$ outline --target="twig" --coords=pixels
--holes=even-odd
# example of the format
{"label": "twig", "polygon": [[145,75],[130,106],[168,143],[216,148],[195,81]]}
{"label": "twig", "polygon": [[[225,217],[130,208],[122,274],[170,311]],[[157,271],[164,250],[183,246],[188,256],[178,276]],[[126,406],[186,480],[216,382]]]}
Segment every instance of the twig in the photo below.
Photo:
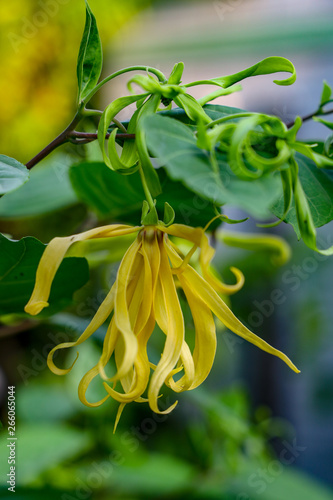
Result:
{"label": "twig", "polygon": [[[77,140],[75,139],[82,140],[86,140],[89,142],[96,140],[97,140],[97,133],[89,133],[83,132],[73,131],[68,134],[68,136],[70,141],[73,142],[73,140],[71,139]],[[117,138],[126,140],[127,139],[135,139],[135,134],[123,133],[121,132],[116,135]],[[110,134],[111,133],[107,133],[105,138],[109,138]]]}
{"label": "twig", "polygon": [[[302,121],[303,122],[311,119],[315,116],[319,116],[326,115],[333,113],[333,109],[325,111],[322,111],[319,115],[318,110],[303,117],[301,117]],[[295,120],[293,120],[293,121],[287,124],[287,128],[291,128],[295,123]]]}
{"label": "twig", "polygon": [[[25,165],[29,170],[41,161],[57,148],[62,145],[68,142],[72,142],[74,144],[80,145],[89,143],[97,139],[97,133],[90,133],[80,132],[73,130],[78,123],[82,119],[77,114],[76,116],[69,126],[57,137]],[[129,139],[134,139],[136,134],[118,133],[116,137],[124,140]],[[107,139],[111,134],[106,134]]]}

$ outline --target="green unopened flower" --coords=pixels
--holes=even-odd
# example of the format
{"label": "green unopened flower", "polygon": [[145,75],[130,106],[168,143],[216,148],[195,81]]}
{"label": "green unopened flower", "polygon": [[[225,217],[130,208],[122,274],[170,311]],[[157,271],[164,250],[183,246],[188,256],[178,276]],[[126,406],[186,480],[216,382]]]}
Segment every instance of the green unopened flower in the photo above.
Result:
{"label": "green unopened flower", "polygon": [[[47,306],[52,282],[61,262],[72,244],[95,238],[109,238],[137,232],[137,236],[123,257],[114,284],[85,331],[75,342],[65,342],[53,348],[48,357],[48,366],[55,374],[64,375],[71,371],[75,362],[67,369],[57,367],[53,361],[54,353],[60,349],[77,346],[89,338],[106,320],[110,318],[101,356],[97,364],[89,369],[79,384],[79,399],[89,407],[99,406],[110,397],[119,402],[118,421],[124,405],[133,401],[148,401],[151,409],[157,413],[169,413],[176,406],[177,401],[164,411],[159,409],[158,400],[162,386],[166,383],[175,393],[194,389],[206,379],[212,367],[216,350],[216,330],[214,315],[231,331],[265,351],[281,358],[294,372],[300,372],[286,355],[272,347],[253,333],[236,318],[219,294],[230,294],[240,290],[245,280],[239,269],[231,268],[236,278],[236,285],[223,284],[211,271],[210,265],[214,252],[203,229],[174,224],[168,227],[158,224],[153,226],[134,227],[122,225],[112,225],[94,229],[71,237],[53,239],[44,252],[37,271],[35,287],[25,310],[34,316]],[[195,328],[195,346],[192,353],[187,342],[183,315],[177,291],[178,286],[182,288],[191,311]],[[157,324],[165,336],[164,349],[156,366],[148,358],[147,346]],[[105,390],[105,395],[100,401],[87,401],[86,392],[94,377],[100,377]],[[194,245],[192,250],[185,258],[169,237],[173,236],[189,241]],[[201,275],[188,263],[196,248],[200,250]],[[115,361],[116,372],[109,376],[105,370],[113,357]],[[182,376],[176,380],[174,376],[180,372]]]}

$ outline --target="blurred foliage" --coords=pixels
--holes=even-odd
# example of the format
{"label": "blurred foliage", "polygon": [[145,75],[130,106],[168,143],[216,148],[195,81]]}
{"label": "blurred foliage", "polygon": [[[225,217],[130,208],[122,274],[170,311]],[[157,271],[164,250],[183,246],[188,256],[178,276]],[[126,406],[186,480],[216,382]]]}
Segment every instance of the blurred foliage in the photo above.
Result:
{"label": "blurred foliage", "polygon": [[[243,388],[235,384],[227,390],[216,392],[200,389],[184,395],[183,406],[171,415],[154,415],[144,406],[129,408],[115,435],[112,432],[111,422],[117,407],[113,402],[97,409],[88,409],[77,403],[72,387],[73,381],[69,377],[55,383],[47,370],[41,370],[39,374],[22,385],[17,394],[17,414],[19,431],[17,497],[24,499],[54,498],[72,500],[83,495],[102,500],[108,498],[133,500],[146,499],[197,499],[236,500],[243,499],[260,500],[305,499],[328,500],[333,498],[329,492],[298,472],[282,459],[286,457],[293,463],[292,445],[295,435],[285,422],[272,418],[268,410],[263,408],[254,415],[250,411],[248,398]],[[86,361],[96,357],[95,345],[83,345],[81,354]],[[268,443],[274,438],[281,441],[287,455],[280,452],[277,457]],[[0,463],[6,460],[5,435],[0,440]],[[76,378],[82,375],[76,370]],[[1,487],[5,486],[2,478]]]}
{"label": "blurred foliage", "polygon": [[[80,359],[71,376],[60,380],[49,372],[46,366],[46,356],[51,346],[68,337],[77,337],[99,305],[114,279],[117,268],[115,261],[120,259],[128,242],[127,238],[106,248],[88,243],[84,250],[90,265],[91,282],[76,294],[76,301],[68,313],[30,325],[31,330],[4,340],[2,355],[3,372],[10,382],[17,384],[18,470],[16,500],[95,498],[101,500],[112,498],[126,500],[152,499],[287,500],[332,500],[332,494],[288,465],[277,462],[283,455],[273,451],[293,442],[295,432],[287,421],[273,417],[267,407],[253,408],[253,396],[241,385],[229,382],[243,370],[251,368],[259,379],[263,372],[252,351],[238,345],[227,332],[220,332],[219,350],[212,374],[202,389],[181,395],[182,403],[171,416],[153,415],[144,404],[127,407],[116,434],[111,434],[118,405],[112,401],[100,408],[92,409],[82,406],[77,397],[77,382],[98,357],[105,329],[101,328],[91,341],[80,347]],[[0,119],[0,150],[25,162],[44,145],[65,125],[72,113],[76,95],[75,63],[84,20],[84,2],[64,0],[14,0],[0,5],[1,51],[3,72],[0,84],[2,112]],[[97,196],[83,186],[91,187],[89,167],[96,166],[103,187],[113,183],[113,174],[102,170],[99,156],[91,152],[91,145],[75,152],[65,148],[33,169],[29,183],[0,199],[0,230],[16,238],[30,234],[45,242],[55,236],[66,235],[95,225],[98,216],[100,222],[114,222],[119,215],[107,194],[100,191]],[[222,263],[219,254],[215,266],[231,281],[232,277],[226,268],[228,257],[246,274],[247,289],[231,300],[236,311],[245,316],[253,310],[253,299],[266,300],[265,293],[273,288],[278,272],[267,252],[254,254],[227,248]],[[322,284],[318,283],[300,303],[298,312],[287,308],[288,324],[291,317],[298,317],[298,356],[310,356],[322,341],[323,314],[316,314],[314,296]],[[128,0],[124,3],[101,0],[91,0],[105,48],[129,17],[148,5],[149,1]],[[196,209],[184,186],[169,179],[170,192],[176,203],[186,202],[187,211],[179,216],[195,218],[193,224],[201,224],[199,217],[210,218],[212,206]],[[332,372],[327,372],[313,389],[316,410],[324,412],[331,395]],[[1,471],[7,469],[6,434],[0,438]],[[134,215],[127,197],[116,201]],[[1,476],[0,497],[7,498],[6,484]],[[15,331],[17,317],[1,318],[4,323],[6,319]],[[286,272],[300,261],[299,253]],[[186,327],[189,335],[193,334],[193,326],[190,322]],[[292,288],[284,290],[287,302]],[[161,346],[154,344],[151,349],[160,351]],[[8,290],[4,284],[2,292],[5,297]],[[93,388],[97,400],[99,389]],[[171,396],[166,390],[164,398]]]}
{"label": "blurred foliage", "polygon": [[[0,3],[0,29],[1,33],[0,48],[2,72],[0,84],[1,105],[0,126],[0,149],[2,153],[16,158],[25,163],[59,133],[73,114],[76,101],[77,85],[75,69],[78,50],[83,30],[85,14],[84,1],[54,0],[14,0]],[[140,9],[145,8],[151,1],[126,0],[126,2],[111,2],[107,0],[91,0],[91,6],[97,18],[103,46],[107,47],[122,25]]]}

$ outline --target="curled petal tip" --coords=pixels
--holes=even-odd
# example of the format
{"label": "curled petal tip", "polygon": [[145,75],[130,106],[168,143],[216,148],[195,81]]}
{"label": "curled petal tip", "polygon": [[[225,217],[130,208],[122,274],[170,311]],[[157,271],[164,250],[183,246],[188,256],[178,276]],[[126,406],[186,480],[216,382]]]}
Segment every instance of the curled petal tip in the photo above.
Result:
{"label": "curled petal tip", "polygon": [[49,306],[49,303],[44,301],[39,301],[37,302],[29,303],[25,306],[24,310],[29,314],[34,316],[39,314],[44,308]]}
{"label": "curled petal tip", "polygon": [[231,272],[233,273],[236,278],[237,282],[235,286],[237,287],[237,291],[241,289],[243,286],[245,282],[245,278],[243,273],[238,268],[231,266],[233,267],[230,267]]}

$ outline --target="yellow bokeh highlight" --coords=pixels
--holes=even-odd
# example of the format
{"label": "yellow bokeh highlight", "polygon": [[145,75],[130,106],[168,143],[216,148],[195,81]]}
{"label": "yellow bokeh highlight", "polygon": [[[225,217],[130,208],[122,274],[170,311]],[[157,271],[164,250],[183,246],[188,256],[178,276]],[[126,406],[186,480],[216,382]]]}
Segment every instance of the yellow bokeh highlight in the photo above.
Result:
{"label": "yellow bokeh highlight", "polygon": [[[13,0],[0,4],[0,28],[2,36],[0,40],[1,70],[0,87],[1,104],[0,123],[0,153],[12,156],[25,163],[57,135],[67,124],[74,113],[77,94],[76,61],[85,21],[85,12],[84,1],[60,0]],[[149,4],[149,0],[144,1],[132,0],[125,2],[110,2],[110,0],[91,0],[90,5],[96,17],[106,57],[112,39],[127,20]]]}

